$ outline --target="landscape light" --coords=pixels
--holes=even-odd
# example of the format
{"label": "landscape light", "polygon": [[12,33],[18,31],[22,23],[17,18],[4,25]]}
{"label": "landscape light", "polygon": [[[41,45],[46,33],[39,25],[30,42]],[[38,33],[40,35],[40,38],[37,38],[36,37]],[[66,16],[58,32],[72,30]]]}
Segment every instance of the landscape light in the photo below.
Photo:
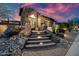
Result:
{"label": "landscape light", "polygon": [[40,36],[36,37],[39,38],[43,38]]}

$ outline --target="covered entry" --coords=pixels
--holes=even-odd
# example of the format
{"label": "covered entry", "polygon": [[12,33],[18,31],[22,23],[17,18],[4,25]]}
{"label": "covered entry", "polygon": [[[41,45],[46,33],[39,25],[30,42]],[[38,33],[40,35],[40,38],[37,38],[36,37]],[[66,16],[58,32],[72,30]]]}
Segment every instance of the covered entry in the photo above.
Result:
{"label": "covered entry", "polygon": [[52,27],[52,23],[51,19],[45,16],[44,16],[32,8],[21,8],[20,11],[21,18],[22,24],[23,25],[28,22],[30,24],[32,31],[41,31],[47,29],[48,27]]}

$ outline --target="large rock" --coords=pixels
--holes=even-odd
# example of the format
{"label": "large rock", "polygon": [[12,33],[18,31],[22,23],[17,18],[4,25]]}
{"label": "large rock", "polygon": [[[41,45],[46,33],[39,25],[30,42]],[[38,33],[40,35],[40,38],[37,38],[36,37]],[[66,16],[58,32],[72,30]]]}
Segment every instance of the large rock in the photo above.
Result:
{"label": "large rock", "polygon": [[[10,50],[13,56],[14,55],[21,55],[22,51],[21,50],[24,46],[25,42],[28,40],[28,36],[29,36],[31,32],[31,28],[29,23],[26,23],[24,27],[23,26],[23,31],[22,29],[18,35],[16,35],[16,39],[15,40],[9,39],[11,40],[10,43],[11,47],[10,45]],[[14,38],[13,37],[13,39],[14,39]]]}
{"label": "large rock", "polygon": [[22,28],[24,28],[20,33],[21,36],[28,36],[31,32],[31,27],[29,23],[26,23],[24,27]]}
{"label": "large rock", "polygon": [[4,34],[5,30],[7,29],[7,25],[0,25],[0,35]]}

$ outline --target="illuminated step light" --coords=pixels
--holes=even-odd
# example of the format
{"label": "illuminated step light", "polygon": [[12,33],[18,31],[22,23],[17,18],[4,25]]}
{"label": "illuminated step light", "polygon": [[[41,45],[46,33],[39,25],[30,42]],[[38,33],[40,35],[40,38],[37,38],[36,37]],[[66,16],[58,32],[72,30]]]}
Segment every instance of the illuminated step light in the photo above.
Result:
{"label": "illuminated step light", "polygon": [[39,38],[43,38],[40,36],[36,37]]}
{"label": "illuminated step light", "polygon": [[40,42],[41,45],[44,43]]}
{"label": "illuminated step light", "polygon": [[37,32],[37,34],[40,34],[40,32]]}

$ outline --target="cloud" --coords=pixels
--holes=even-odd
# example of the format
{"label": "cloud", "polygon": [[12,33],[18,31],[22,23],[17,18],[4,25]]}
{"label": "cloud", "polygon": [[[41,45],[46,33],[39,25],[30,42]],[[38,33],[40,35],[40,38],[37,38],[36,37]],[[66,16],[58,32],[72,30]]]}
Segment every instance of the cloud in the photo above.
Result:
{"label": "cloud", "polygon": [[60,12],[61,13],[66,13],[71,11],[71,9],[72,5],[68,5],[59,3],[57,4],[53,5],[55,4],[48,4],[47,7],[43,8],[42,7],[42,11],[43,11],[48,14],[52,14]]}
{"label": "cloud", "polygon": [[73,14],[68,17],[66,18],[69,20],[70,20],[76,17],[77,16]]}
{"label": "cloud", "polygon": [[[67,4],[63,4],[59,3],[61,4],[57,4],[53,6],[53,4],[48,4],[48,6],[44,8],[38,8],[40,13],[41,13],[49,17],[53,18],[58,21],[60,22],[67,21],[70,16],[71,15],[69,15],[76,5],[77,6],[79,5]],[[62,13],[63,13],[65,14],[61,16]],[[67,15],[68,13],[68,17]],[[74,7],[73,8],[73,6],[74,6]]]}
{"label": "cloud", "polygon": [[44,13],[48,15],[53,14],[56,12],[53,8],[47,8],[41,9],[41,7],[39,11],[42,11],[40,12]]}
{"label": "cloud", "polygon": [[43,13],[49,15],[53,14],[57,14],[61,13],[59,14],[64,13],[70,12],[72,8],[71,9],[72,5],[67,5],[59,3],[60,4],[54,4],[56,5],[52,4],[49,4],[44,8],[39,7],[41,8],[38,7],[39,11]]}
{"label": "cloud", "polygon": [[48,15],[49,16],[56,13],[56,11],[54,7],[53,8],[52,4],[48,4],[46,7],[42,8],[41,7],[39,8],[38,6],[37,11],[45,15]]}
{"label": "cloud", "polygon": [[[30,6],[32,6],[34,8],[40,9],[38,10],[46,14],[52,14],[60,12],[61,13],[66,13],[71,11],[71,9],[72,5],[70,4],[68,5],[60,3],[56,4],[47,4],[47,6],[43,8],[41,7],[36,6],[38,5],[42,5],[40,4],[36,4],[35,6],[35,3],[25,3],[21,5],[21,7]],[[77,5],[76,4],[76,6],[77,6]]]}
{"label": "cloud", "polygon": [[[46,16],[53,18],[59,21],[67,21],[68,19],[71,18],[71,14],[77,15],[73,13],[77,10],[76,7],[79,7],[79,4],[64,4],[64,3],[57,3],[58,4],[50,3],[50,4],[46,4],[45,6],[42,6],[42,4],[26,3],[25,4],[22,4],[22,7],[25,7],[25,6],[32,6],[33,8],[36,8],[37,11]],[[38,6],[38,5],[40,5]],[[40,7],[39,6],[40,6]],[[74,12],[73,12],[74,11]]]}
{"label": "cloud", "polygon": [[60,4],[62,3],[58,4],[57,5],[56,10],[60,12],[68,12],[72,9],[69,9],[73,6],[72,5]]}
{"label": "cloud", "polygon": [[65,20],[66,20],[66,17],[58,15],[54,15],[51,17],[58,21]]}
{"label": "cloud", "polygon": [[14,17],[14,18],[16,21],[20,21],[20,17],[17,13]]}
{"label": "cloud", "polygon": [[56,19],[59,19],[63,17],[60,16],[52,16]]}
{"label": "cloud", "polygon": [[25,3],[21,5],[21,7],[30,6],[31,6],[35,3]]}
{"label": "cloud", "polygon": [[17,10],[15,15],[13,17],[16,21],[20,21],[21,17],[20,19],[19,12],[19,10]]}

